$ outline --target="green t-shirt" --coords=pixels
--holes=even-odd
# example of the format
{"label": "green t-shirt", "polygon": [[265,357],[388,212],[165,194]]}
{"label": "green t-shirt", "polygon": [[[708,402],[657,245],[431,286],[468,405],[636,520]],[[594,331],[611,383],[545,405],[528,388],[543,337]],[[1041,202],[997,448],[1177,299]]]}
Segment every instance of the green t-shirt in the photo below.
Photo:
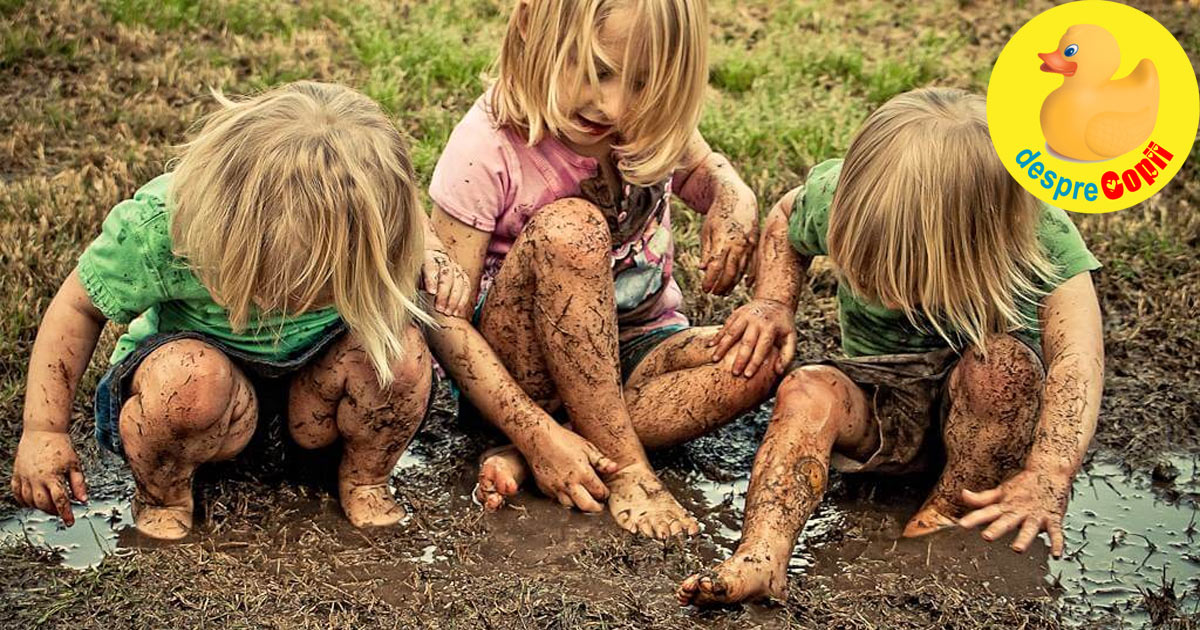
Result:
{"label": "green t-shirt", "polygon": [[114,364],[129,354],[140,341],[157,332],[195,331],[208,335],[234,348],[265,359],[277,360],[289,357],[317,342],[330,327],[338,324],[339,316],[335,309],[329,308],[299,314],[260,316],[253,314],[245,330],[236,333],[229,323],[227,310],[216,304],[184,260],[173,254],[170,233],[170,207],[168,196],[170,173],[159,176],[143,186],[133,197],[116,205],[104,221],[101,233],[82,254],[77,267],[79,277],[93,304],[108,318],[119,323],[129,323],[128,331],[120,338],[111,357]]}
{"label": "green t-shirt", "polygon": [[[839,315],[843,350],[849,357],[857,356],[927,352],[947,347],[948,343],[929,325],[915,326],[903,312],[870,302],[857,295],[844,283],[839,283],[838,292]],[[826,161],[813,167],[795,202],[789,222],[789,241],[798,252],[807,256],[827,255],[827,241],[830,210],[842,164],[841,159]],[[1087,248],[1078,231],[1063,210],[1042,203],[1042,214],[1036,228],[1037,238],[1048,258],[1058,271],[1061,282],[1080,273],[1098,269],[1100,264]],[[1037,304],[1028,300],[1018,300],[1024,320],[1031,324],[1012,333],[1033,347],[1040,350],[1040,327],[1037,316]],[[1039,282],[1039,287],[1048,293],[1058,286]]]}

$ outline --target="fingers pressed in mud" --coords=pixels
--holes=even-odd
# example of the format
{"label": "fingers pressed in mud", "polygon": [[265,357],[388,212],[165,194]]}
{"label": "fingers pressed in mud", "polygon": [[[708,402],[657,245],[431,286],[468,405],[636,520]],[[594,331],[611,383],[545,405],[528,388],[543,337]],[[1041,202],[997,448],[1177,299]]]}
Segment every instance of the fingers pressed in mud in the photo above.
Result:
{"label": "fingers pressed in mud", "polygon": [[606,480],[610,493],[608,501],[609,511],[621,527],[631,532],[654,538],[663,539],[683,534],[692,535],[699,533],[699,524],[666,489],[650,467],[644,463],[635,463],[619,470]]}

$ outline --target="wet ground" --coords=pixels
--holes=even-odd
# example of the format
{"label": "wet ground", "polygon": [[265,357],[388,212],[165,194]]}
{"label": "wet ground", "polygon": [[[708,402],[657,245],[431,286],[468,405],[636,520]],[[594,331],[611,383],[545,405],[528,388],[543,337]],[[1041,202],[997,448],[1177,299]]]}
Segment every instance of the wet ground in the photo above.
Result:
{"label": "wet ground", "polygon": [[[804,590],[811,584],[840,594],[869,593],[878,583],[940,579],[966,591],[1017,602],[1045,602],[1065,626],[1123,623],[1128,627],[1149,625],[1155,601],[1169,591],[1176,599],[1163,603],[1176,612],[1193,613],[1200,607],[1200,475],[1197,455],[1164,454],[1155,470],[1131,470],[1104,448],[1093,453],[1077,480],[1065,526],[1069,551],[1062,560],[1051,560],[1043,547],[1019,556],[1002,544],[986,544],[973,532],[954,531],[919,540],[899,539],[900,528],[922,499],[931,479],[834,476],[828,497],[804,531],[791,562],[792,590]],[[334,572],[339,584],[367,584],[380,599],[401,607],[429,584],[420,581],[446,571],[480,577],[500,566],[508,574],[552,582],[577,596],[597,601],[619,601],[642,560],[625,560],[604,543],[626,538],[607,518],[568,511],[534,493],[523,493],[511,507],[492,515],[478,515],[468,496],[473,480],[472,465],[447,466],[449,451],[474,451],[472,438],[453,433],[453,422],[443,417],[435,430],[422,433],[398,465],[395,479],[414,512],[401,528],[415,533],[404,545],[385,549],[347,525],[330,494],[321,488],[285,485],[278,489],[272,516],[255,536],[247,536],[222,515],[238,510],[232,503],[254,499],[222,487],[200,488],[207,519],[194,539],[202,545],[230,554],[266,543],[278,564],[314,530],[381,560],[384,554],[394,560],[387,569],[370,561],[342,566]],[[725,557],[736,544],[753,450],[765,428],[765,412],[758,412],[687,446],[654,456],[668,484],[703,523],[702,535],[682,545],[702,566]],[[77,525],[63,529],[57,519],[25,509],[0,520],[3,544],[55,549],[57,562],[77,570],[126,561],[126,557],[164,547],[139,536],[129,523],[129,484],[115,474],[93,491],[93,502],[76,508]],[[483,529],[467,550],[460,536],[421,535],[443,511],[471,516]],[[737,623],[783,628],[795,621],[795,612],[757,604],[738,609]],[[657,579],[641,595],[660,602],[670,600],[672,579]],[[668,545],[661,547],[668,573],[687,573]],[[106,466],[120,463],[105,456]]]}

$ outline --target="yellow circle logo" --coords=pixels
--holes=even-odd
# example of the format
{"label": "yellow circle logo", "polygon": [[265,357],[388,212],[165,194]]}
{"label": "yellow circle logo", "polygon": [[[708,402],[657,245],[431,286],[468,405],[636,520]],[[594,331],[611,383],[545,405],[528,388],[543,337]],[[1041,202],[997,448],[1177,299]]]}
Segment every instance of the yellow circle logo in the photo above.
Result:
{"label": "yellow circle logo", "polygon": [[997,153],[1013,177],[1038,198],[1066,210],[1090,213],[1110,212],[1133,206],[1158,192],[1177,174],[1190,153],[1200,121],[1200,101],[1195,72],[1181,46],[1160,23],[1137,9],[1105,0],[1083,0],[1055,7],[1038,15],[1018,30],[999,55],[990,79],[987,96],[987,113],[990,132]]}

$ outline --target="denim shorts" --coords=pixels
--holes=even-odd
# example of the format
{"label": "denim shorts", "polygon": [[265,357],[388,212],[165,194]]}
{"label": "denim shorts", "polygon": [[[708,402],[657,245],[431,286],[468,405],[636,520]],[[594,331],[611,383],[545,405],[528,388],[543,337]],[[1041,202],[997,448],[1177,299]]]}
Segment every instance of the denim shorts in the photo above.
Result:
{"label": "denim shorts", "polygon": [[[283,460],[289,440],[285,439],[288,392],[291,376],[317,359],[349,329],[342,321],[330,327],[316,342],[292,356],[277,360],[249,354],[203,333],[188,331],[155,334],[141,341],[131,353],[109,368],[100,381],[95,394],[95,434],[100,446],[125,458],[119,427],[120,412],[129,395],[129,388],[137,368],[153,351],[170,342],[187,339],[199,340],[223,353],[241,369],[254,387],[258,401],[258,421],[254,436],[247,448],[258,459]],[[431,392],[429,398],[431,406],[433,397]]]}

